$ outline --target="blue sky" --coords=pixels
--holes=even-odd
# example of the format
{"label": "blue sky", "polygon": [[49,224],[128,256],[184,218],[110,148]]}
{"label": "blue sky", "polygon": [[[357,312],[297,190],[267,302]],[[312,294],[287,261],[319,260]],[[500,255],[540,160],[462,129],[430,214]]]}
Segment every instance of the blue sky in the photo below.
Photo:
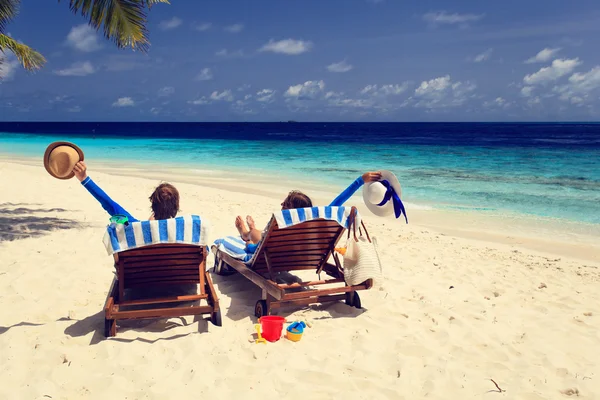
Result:
{"label": "blue sky", "polygon": [[0,120],[137,121],[532,121],[600,120],[600,10],[596,0],[415,1],[401,0],[232,0],[210,1],[172,0],[172,5],[157,5],[148,13],[151,47],[147,55],[120,49],[86,26],[84,18],[69,11],[68,3],[43,0],[22,0],[21,12],[7,32],[43,53],[48,61],[44,69],[34,74],[24,72],[10,56],[0,68]]}

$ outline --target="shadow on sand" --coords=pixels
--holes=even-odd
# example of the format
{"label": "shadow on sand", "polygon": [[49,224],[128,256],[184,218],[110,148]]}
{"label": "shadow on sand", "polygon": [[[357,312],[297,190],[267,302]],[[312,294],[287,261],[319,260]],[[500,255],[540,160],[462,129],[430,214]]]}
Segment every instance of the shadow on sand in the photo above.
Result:
{"label": "shadow on sand", "polygon": [[[118,328],[116,334],[132,330],[141,333],[160,333],[178,327],[191,325],[182,317],[174,317],[167,319],[121,320],[117,321]],[[93,333],[89,346],[95,345],[106,339],[104,335],[104,310],[100,312],[77,321],[65,329],[64,333],[72,337],[81,337]],[[138,337],[134,339],[128,339],[117,337],[110,338],[111,341],[126,342],[140,341],[146,343],[153,343],[164,340],[171,340],[190,335],[191,333],[179,334],[164,338],[149,339],[142,337]],[[208,332],[209,319],[203,319],[202,316],[195,316],[192,324],[198,322],[198,333],[203,333]],[[63,317],[56,321],[72,321],[71,319]]]}
{"label": "shadow on sand", "polygon": [[10,326],[0,326],[0,335],[4,334],[5,333],[12,328],[23,326],[40,326],[45,324],[36,323],[32,323],[23,321],[23,322],[18,323]]}
{"label": "shadow on sand", "polygon": [[40,236],[55,230],[62,230],[82,227],[84,225],[79,222],[71,219],[52,217],[39,216],[34,214],[41,213],[61,213],[69,211],[61,208],[43,209],[45,208],[31,208],[32,204],[0,203],[0,241],[9,241]]}

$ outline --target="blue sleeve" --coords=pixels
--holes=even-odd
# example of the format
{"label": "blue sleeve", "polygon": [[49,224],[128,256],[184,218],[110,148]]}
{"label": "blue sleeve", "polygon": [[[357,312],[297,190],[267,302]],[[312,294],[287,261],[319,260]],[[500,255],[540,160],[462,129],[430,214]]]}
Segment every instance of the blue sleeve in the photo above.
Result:
{"label": "blue sleeve", "polygon": [[356,180],[331,202],[329,206],[341,206],[361,187],[364,183],[362,176],[359,176]]}
{"label": "blue sleeve", "polygon": [[128,220],[131,222],[139,221],[130,214],[117,203],[112,200],[101,188],[96,185],[90,177],[88,177],[80,183],[90,192],[95,199],[99,201],[103,208],[112,216],[119,214],[127,216]]}

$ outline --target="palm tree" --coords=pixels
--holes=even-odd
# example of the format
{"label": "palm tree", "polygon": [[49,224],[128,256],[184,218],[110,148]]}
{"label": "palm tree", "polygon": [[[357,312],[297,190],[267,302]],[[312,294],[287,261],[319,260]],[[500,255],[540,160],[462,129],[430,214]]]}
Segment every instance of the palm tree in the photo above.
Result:
{"label": "palm tree", "polygon": [[[135,50],[147,51],[149,45],[148,34],[146,27],[146,8],[150,9],[156,3],[169,3],[169,0],[70,0],[70,10],[76,14],[80,12],[85,17],[89,19],[89,24],[97,30],[103,27],[104,36],[115,43],[120,48],[130,47]],[[13,53],[25,69],[32,71],[39,69],[44,65],[46,61],[43,55],[5,34],[7,26],[17,15],[20,0],[0,0],[0,52],[4,54],[8,51]],[[0,65],[3,60],[0,56]]]}

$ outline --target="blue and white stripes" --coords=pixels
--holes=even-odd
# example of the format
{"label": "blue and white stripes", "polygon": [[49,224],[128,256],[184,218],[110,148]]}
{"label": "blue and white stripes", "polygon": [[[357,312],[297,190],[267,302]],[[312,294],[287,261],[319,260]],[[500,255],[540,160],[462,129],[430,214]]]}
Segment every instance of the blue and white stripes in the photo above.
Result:
{"label": "blue and white stripes", "polygon": [[108,226],[103,240],[104,244],[109,255],[127,250],[154,244],[167,243],[177,243],[199,245],[206,245],[208,240],[208,224],[196,215],[191,215],[162,220],[143,221],[133,222],[126,226],[119,224],[112,224]]}
{"label": "blue and white stripes", "polygon": [[240,260],[247,263],[253,259],[254,253],[249,253],[246,248],[246,242],[239,237],[231,236],[227,236],[227,237],[220,239],[215,240],[214,244],[218,247],[218,249],[226,253],[232,257]]}
{"label": "blue and white stripes", "polygon": [[[351,207],[323,206],[325,207],[318,207],[295,209],[289,209],[276,212],[273,215],[275,218],[280,229],[292,226],[297,224],[315,219],[323,219],[335,221],[343,227],[348,229],[348,218],[351,211]],[[357,214],[357,222],[360,223],[360,218]]]}

